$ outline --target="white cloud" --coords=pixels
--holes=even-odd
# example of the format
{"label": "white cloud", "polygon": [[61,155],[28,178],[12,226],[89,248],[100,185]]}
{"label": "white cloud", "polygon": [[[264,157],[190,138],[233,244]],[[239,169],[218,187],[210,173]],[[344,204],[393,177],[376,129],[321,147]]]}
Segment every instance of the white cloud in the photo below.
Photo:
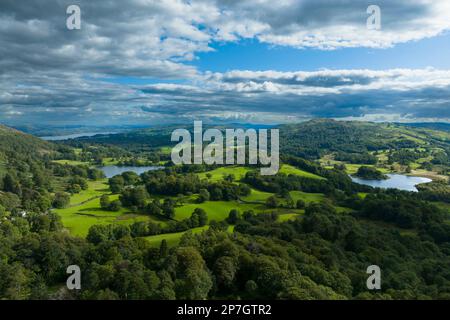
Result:
{"label": "white cloud", "polygon": [[[212,51],[212,43],[254,39],[273,45],[330,49],[345,47],[384,47],[434,36],[450,29],[450,3],[445,0],[380,0],[376,3],[382,9],[382,31],[375,31],[366,29],[367,7],[372,1],[354,0],[327,1],[323,0],[240,0],[186,0],[78,1],[82,11],[82,30],[68,31],[65,26],[67,0],[31,1],[1,0],[0,6],[0,120],[6,118],[18,121],[82,121],[122,121],[125,117],[159,122],[205,115],[215,119],[243,119],[285,121],[315,116],[340,117],[358,117],[374,114],[399,114],[403,117],[449,117],[450,109],[449,96],[450,80],[449,71],[432,69],[352,70],[323,70],[311,72],[248,71],[238,70],[225,73],[202,73],[187,62],[194,60],[199,52]],[[100,81],[109,77],[134,77],[183,80],[183,85],[162,83],[145,86],[117,84]]]}

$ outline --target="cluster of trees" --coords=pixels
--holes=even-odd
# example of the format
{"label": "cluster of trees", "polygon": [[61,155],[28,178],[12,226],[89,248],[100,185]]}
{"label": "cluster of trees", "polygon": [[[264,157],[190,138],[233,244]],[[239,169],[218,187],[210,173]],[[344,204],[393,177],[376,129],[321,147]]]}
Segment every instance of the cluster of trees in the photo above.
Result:
{"label": "cluster of trees", "polygon": [[149,202],[145,208],[145,213],[146,211],[149,215],[158,216],[162,216],[168,219],[173,219],[175,216],[175,209],[176,203],[173,199],[169,198],[165,198],[162,203],[159,199],[153,199],[150,203]]}
{"label": "cluster of trees", "polygon": [[398,163],[402,165],[408,165],[412,163],[421,158],[428,157],[429,153],[425,151],[401,149],[393,152],[389,152],[388,155],[388,162],[389,164]]}
{"label": "cluster of trees", "polygon": [[86,179],[95,180],[99,180],[104,178],[104,174],[101,170],[84,165],[79,165],[75,166],[66,164],[62,164],[51,162],[49,164],[52,170],[54,176],[63,177],[74,177],[74,176]]}
{"label": "cluster of trees", "polygon": [[[205,226],[208,222],[208,218],[207,214],[204,210],[200,208],[196,208],[193,212],[189,218],[184,219],[180,221],[170,221],[164,226],[162,226],[153,222],[149,222],[148,227],[148,231],[145,233],[138,236],[144,236],[163,234],[167,233],[182,232],[191,229]],[[136,224],[140,224],[139,222]]]}
{"label": "cluster of trees", "polygon": [[366,166],[360,166],[355,174],[355,176],[356,176],[363,179],[374,180],[380,180],[387,179],[387,176],[375,168]]}
{"label": "cluster of trees", "polygon": [[[228,179],[217,182],[211,182],[207,180],[200,180],[197,174],[189,173],[179,173],[175,170],[166,170],[150,171],[143,174],[140,177],[131,172],[126,172],[109,179],[110,190],[114,193],[121,193],[121,201],[124,206],[142,208],[146,206],[150,194],[155,195],[178,196],[176,197],[189,196],[195,193],[199,194],[197,201],[200,203],[211,200],[215,201],[224,200],[235,200],[242,196],[246,196],[250,194],[251,190],[246,184],[239,184],[233,183],[233,179]],[[149,208],[150,212],[159,210],[156,207],[163,209],[160,205],[153,205]]]}
{"label": "cluster of trees", "polygon": [[[333,207],[324,203],[317,203],[307,206],[303,219],[276,224],[276,215],[271,214],[261,215],[244,215],[241,221],[236,225],[235,230],[242,234],[251,235],[253,239],[263,239],[271,245],[258,246],[253,242],[253,248],[262,255],[275,248],[275,242],[286,246],[285,250],[289,253],[285,261],[295,261],[296,270],[304,277],[322,285],[339,295],[362,299],[448,299],[450,294],[450,275],[445,265],[449,262],[448,242],[434,242],[427,233],[414,233],[403,235],[388,228],[358,219],[358,216],[337,214]],[[367,291],[361,270],[371,264],[379,265],[383,271],[383,289],[376,295]],[[300,297],[302,290],[291,290],[292,297]]]}
{"label": "cluster of trees", "polygon": [[121,209],[122,205],[121,201],[117,199],[112,201],[110,200],[109,196],[105,194],[106,195],[102,195],[100,199],[100,205],[103,210],[114,211],[118,211]]}
{"label": "cluster of trees", "polygon": [[424,200],[433,201],[440,201],[450,203],[450,186],[447,182],[441,181],[434,181],[429,183],[416,185],[416,187],[419,191],[419,197]]}
{"label": "cluster of trees", "polygon": [[355,153],[337,152],[335,155],[335,160],[342,161],[355,164],[369,164],[374,165],[378,162],[378,158],[375,156],[367,152],[359,153]]}

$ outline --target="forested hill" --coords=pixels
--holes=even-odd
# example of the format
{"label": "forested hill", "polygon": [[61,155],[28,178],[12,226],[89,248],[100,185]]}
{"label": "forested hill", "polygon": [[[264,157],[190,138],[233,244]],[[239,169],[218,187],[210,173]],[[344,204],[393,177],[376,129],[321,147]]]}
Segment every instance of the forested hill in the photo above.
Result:
{"label": "forested hill", "polygon": [[[438,127],[429,126],[425,127],[401,124],[360,122],[352,121],[338,121],[327,119],[314,119],[306,122],[276,126],[280,131],[280,145],[282,153],[310,159],[318,159],[327,154],[335,152],[358,154],[382,150],[395,150],[428,146],[440,148],[444,150],[450,150],[450,132],[438,130]],[[67,143],[77,147],[92,144],[113,145],[135,150],[147,147],[159,147],[175,144],[170,141],[170,133],[181,126],[158,127],[143,129],[117,134],[110,134],[92,137],[86,137],[75,139]],[[228,127],[248,129],[249,126],[234,124],[227,126],[219,126],[216,128],[223,129]],[[185,126],[186,129],[192,129],[192,125]],[[204,126],[204,131],[208,126]]]}
{"label": "forested hill", "polygon": [[0,154],[18,155],[20,154],[24,156],[41,156],[50,152],[54,150],[54,146],[52,144],[33,136],[11,128],[1,125],[0,126]]}
{"label": "forested hill", "polygon": [[412,123],[404,124],[402,123],[398,125],[409,127],[419,128],[423,128],[435,130],[444,131],[450,132],[450,124],[448,123]]}
{"label": "forested hill", "polygon": [[318,119],[296,124],[285,125],[280,127],[280,145],[282,153],[286,153],[310,159],[317,159],[326,154],[335,152],[352,153],[359,154],[373,151],[408,148],[427,147],[439,147],[445,149],[450,149],[450,134],[443,131],[438,131],[425,128],[417,128],[410,126],[388,123],[350,122]]}

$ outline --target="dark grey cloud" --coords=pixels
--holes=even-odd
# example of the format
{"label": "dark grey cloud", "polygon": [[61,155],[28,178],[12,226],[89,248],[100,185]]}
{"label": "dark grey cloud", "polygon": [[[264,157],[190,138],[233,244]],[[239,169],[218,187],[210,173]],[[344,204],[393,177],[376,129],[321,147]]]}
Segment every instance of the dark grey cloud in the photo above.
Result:
{"label": "dark grey cloud", "polygon": [[51,74],[46,77],[36,76],[19,83],[4,75],[0,77],[0,86],[4,89],[0,95],[0,118],[12,122],[39,121],[65,123],[80,122],[93,124],[130,122],[143,123],[170,123],[198,119],[216,121],[286,122],[311,117],[373,117],[379,115],[416,120],[438,118],[442,121],[450,120],[450,71],[427,69],[413,70],[405,69],[382,71],[360,70],[328,70],[294,73],[298,77],[307,81],[279,81],[279,79],[292,79],[293,73],[236,71],[223,74],[205,74],[190,85],[170,84],[157,84],[144,86],[115,84],[93,79],[89,79],[62,74],[58,76]]}

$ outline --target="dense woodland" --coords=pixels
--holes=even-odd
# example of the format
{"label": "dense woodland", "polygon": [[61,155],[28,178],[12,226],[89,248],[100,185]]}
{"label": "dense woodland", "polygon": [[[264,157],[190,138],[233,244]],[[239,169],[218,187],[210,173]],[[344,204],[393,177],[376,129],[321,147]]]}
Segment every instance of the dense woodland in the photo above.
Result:
{"label": "dense woodland", "polygon": [[[167,145],[166,134],[145,131],[58,143],[49,143],[5,127],[0,127],[0,275],[0,298],[9,299],[332,299],[450,299],[450,217],[440,204],[450,203],[449,183],[442,181],[420,186],[420,192],[374,189],[353,183],[342,165],[326,169],[316,160],[333,153],[336,160],[373,166],[378,160],[374,152],[386,152],[387,161],[400,166],[411,165],[420,158],[430,157],[428,165],[446,175],[450,142],[435,134],[434,128],[413,128],[405,134],[403,126],[348,123],[318,120],[298,125],[289,125],[282,128],[282,162],[323,178],[317,179],[282,173],[272,176],[261,176],[258,170],[249,171],[240,180],[231,175],[217,181],[199,178],[198,173],[207,173],[216,167],[208,166],[170,166],[140,175],[127,172],[108,180],[109,189],[119,197],[112,201],[108,195],[100,198],[101,208],[113,212],[124,208],[166,221],[164,225],[153,222],[137,222],[130,225],[94,225],[85,238],[70,235],[53,209],[68,207],[71,196],[86,188],[89,182],[104,179],[103,173],[93,167],[109,158],[142,163],[158,163],[169,157],[159,148]],[[205,210],[198,208],[186,219],[174,220],[174,210],[190,197],[199,204],[208,201],[240,201],[251,193],[251,189],[275,194],[264,203],[271,211],[264,214],[233,209],[225,221],[212,221]],[[368,291],[366,285],[366,267],[375,264],[382,267],[382,291]],[[65,286],[67,265],[79,265],[82,272],[82,290],[68,291]],[[144,237],[186,231],[177,245],[171,246],[164,240],[155,248]],[[308,203],[291,199],[291,191],[325,194],[325,201]],[[305,214],[295,219],[279,222],[279,212],[289,208],[303,209]],[[59,159],[82,161],[90,165],[58,164]],[[210,226],[204,232],[193,234],[189,229]],[[372,174],[372,170],[363,169],[361,174]],[[417,134],[414,139],[408,139],[409,134]],[[337,211],[341,207],[349,208],[344,212]],[[148,146],[148,134],[153,143]],[[418,143],[425,138],[428,144]]]}

